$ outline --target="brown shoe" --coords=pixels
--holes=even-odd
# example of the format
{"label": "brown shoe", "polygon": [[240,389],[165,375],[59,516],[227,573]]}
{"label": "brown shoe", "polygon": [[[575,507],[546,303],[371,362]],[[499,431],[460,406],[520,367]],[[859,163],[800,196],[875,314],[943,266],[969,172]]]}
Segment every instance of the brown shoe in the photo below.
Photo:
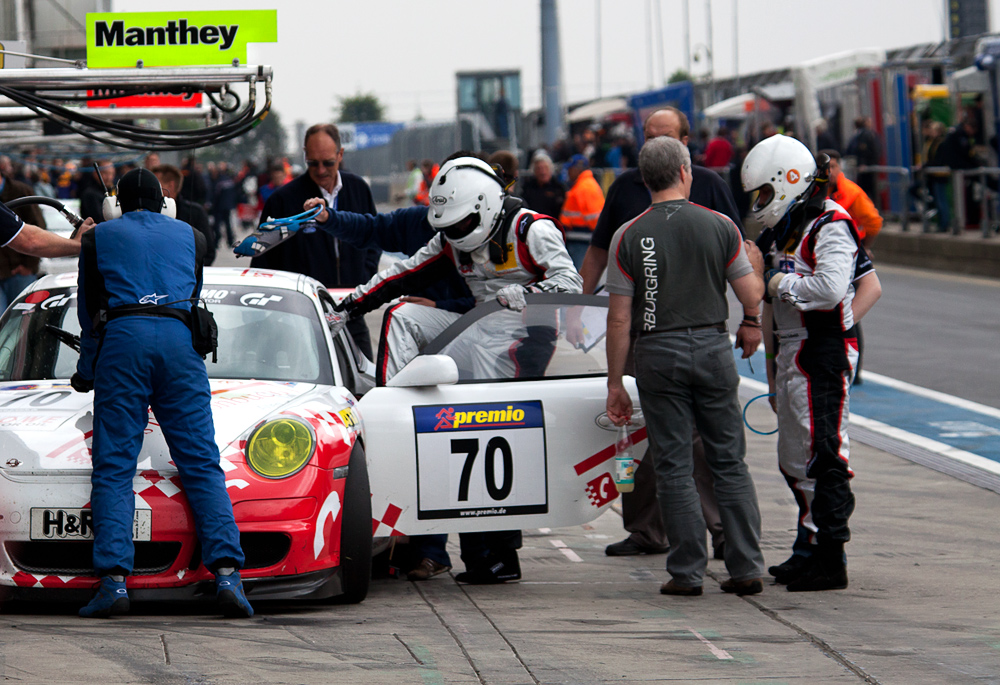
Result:
{"label": "brown shoe", "polygon": [[721,589],[727,593],[734,593],[740,596],[758,594],[762,592],[763,588],[763,584],[761,578],[754,578],[741,581],[735,581],[731,578],[721,583]]}
{"label": "brown shoe", "polygon": [[423,558],[416,567],[407,573],[407,580],[416,581],[426,580],[432,577],[446,572],[450,570],[451,566],[441,564],[428,558]]}
{"label": "brown shoe", "polygon": [[665,595],[686,596],[698,596],[702,595],[703,590],[701,586],[687,587],[677,585],[673,579],[667,582],[662,584],[660,589],[660,593]]}

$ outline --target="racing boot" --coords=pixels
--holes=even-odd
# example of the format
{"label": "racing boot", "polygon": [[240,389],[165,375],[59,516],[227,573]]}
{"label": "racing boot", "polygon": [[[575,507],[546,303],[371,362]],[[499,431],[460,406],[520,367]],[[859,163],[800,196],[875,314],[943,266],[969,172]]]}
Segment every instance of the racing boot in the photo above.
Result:
{"label": "racing boot", "polygon": [[810,557],[810,562],[805,570],[799,576],[788,583],[787,588],[789,592],[805,592],[844,589],[848,588],[848,579],[844,554],[843,543],[820,547],[815,554]]}
{"label": "racing boot", "polygon": [[[239,572],[234,569],[219,569],[216,578],[217,600],[223,614],[226,618],[248,618],[254,616],[254,611],[247,599],[244,592]],[[224,574],[223,571],[230,571]]]}
{"label": "racing boot", "polygon": [[521,574],[518,556],[516,550],[509,550],[497,555],[492,555],[486,558],[482,563],[455,576],[456,582],[471,584],[496,584],[521,579]]}
{"label": "racing boot", "polygon": [[111,576],[101,576],[100,586],[96,595],[87,605],[79,610],[78,616],[88,618],[108,618],[114,614],[126,614],[130,607],[130,602],[126,588],[125,577],[121,575]]}
{"label": "racing boot", "polygon": [[774,577],[776,583],[786,585],[801,575],[809,565],[809,556],[798,554],[793,554],[790,558],[781,564],[768,567],[768,573]]}

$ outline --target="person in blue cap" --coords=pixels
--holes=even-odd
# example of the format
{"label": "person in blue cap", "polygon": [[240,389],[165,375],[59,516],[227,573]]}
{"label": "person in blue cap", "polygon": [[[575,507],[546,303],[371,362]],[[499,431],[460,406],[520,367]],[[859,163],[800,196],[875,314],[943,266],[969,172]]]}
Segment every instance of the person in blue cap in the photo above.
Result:
{"label": "person in blue cap", "polygon": [[146,169],[134,169],[119,180],[117,197],[105,200],[105,222],[82,237],[78,301],[78,315],[81,328],[81,354],[71,385],[79,392],[94,391],[91,498],[95,532],[93,563],[101,584],[93,600],[79,611],[81,617],[106,617],[129,610],[125,577],[132,572],[134,556],[132,536],[134,509],[133,484],[149,408],[153,410],[176,465],[191,508],[205,566],[216,575],[217,599],[226,617],[252,617],[253,611],[245,596],[238,569],[245,562],[214,436],[209,382],[205,364],[194,348],[190,324],[192,304],[200,294],[206,238],[187,224],[172,218],[173,201],[165,201],[157,177]]}

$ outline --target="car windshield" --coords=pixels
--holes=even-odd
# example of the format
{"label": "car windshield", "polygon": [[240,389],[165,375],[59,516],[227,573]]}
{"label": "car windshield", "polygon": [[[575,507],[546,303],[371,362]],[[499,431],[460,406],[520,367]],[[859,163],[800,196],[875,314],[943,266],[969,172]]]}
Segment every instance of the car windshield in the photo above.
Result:
{"label": "car windshield", "polygon": [[[219,330],[218,363],[206,361],[209,377],[221,379],[248,379],[333,384],[333,375],[319,317],[312,301],[302,293],[277,289],[207,285],[201,292],[216,320]],[[81,333],[76,311],[76,288],[65,287],[31,292],[17,300],[0,319],[0,381],[67,379],[75,372],[79,353],[61,341],[58,329],[77,336]]]}
{"label": "car windshield", "polygon": [[493,302],[481,305],[468,313],[444,332],[424,350],[423,354],[442,354],[452,357],[457,363],[461,383],[603,376],[607,374],[606,339],[607,297],[546,294],[527,295],[528,307],[522,312],[512,312]]}

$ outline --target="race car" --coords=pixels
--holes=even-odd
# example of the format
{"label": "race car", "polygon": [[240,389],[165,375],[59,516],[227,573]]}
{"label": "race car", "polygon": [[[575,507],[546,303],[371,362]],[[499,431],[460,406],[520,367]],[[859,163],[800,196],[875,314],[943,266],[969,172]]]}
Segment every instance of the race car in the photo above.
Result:
{"label": "race car", "polygon": [[[362,602],[369,588],[372,554],[393,536],[583,523],[597,517],[617,495],[611,476],[616,431],[604,413],[606,370],[603,336],[606,297],[531,295],[527,311],[515,315],[493,303],[475,308],[381,388],[373,388],[373,367],[343,331],[331,335],[335,297],[315,280],[295,274],[252,269],[206,268],[202,296],[219,325],[218,363],[208,362],[217,443],[246,559],[242,575],[250,599],[337,598],[344,602]],[[87,601],[95,584],[91,561],[93,530],[89,501],[93,395],[74,392],[67,382],[77,363],[76,273],[41,278],[0,317],[0,594],[0,599]],[[134,481],[136,512],[132,530],[137,555],[129,592],[136,601],[213,598],[213,577],[201,563],[190,510],[155,416],[151,412]],[[526,322],[535,361],[509,374],[507,364],[466,364],[481,337],[513,336],[512,315]],[[572,309],[585,324],[583,344],[568,344],[563,331],[566,312]],[[645,440],[640,415],[633,441]]]}
{"label": "race car", "polygon": [[[219,362],[208,364],[216,438],[246,558],[243,572],[248,593],[259,599],[338,596],[349,603],[363,601],[369,586],[372,550],[370,491],[356,400],[370,385],[369,366],[345,334],[333,338],[323,320],[335,303],[320,284],[298,275],[235,269],[206,269],[202,296],[219,323]],[[75,272],[41,278],[12,304],[0,321],[0,475],[0,598],[87,599],[95,585],[91,560],[93,529],[89,506],[93,394],[78,394],[67,384],[79,358],[71,339],[78,333]],[[212,597],[214,578],[202,564],[191,513],[157,420],[151,413],[134,480],[136,511],[133,527],[136,566],[128,584],[135,600]]]}

